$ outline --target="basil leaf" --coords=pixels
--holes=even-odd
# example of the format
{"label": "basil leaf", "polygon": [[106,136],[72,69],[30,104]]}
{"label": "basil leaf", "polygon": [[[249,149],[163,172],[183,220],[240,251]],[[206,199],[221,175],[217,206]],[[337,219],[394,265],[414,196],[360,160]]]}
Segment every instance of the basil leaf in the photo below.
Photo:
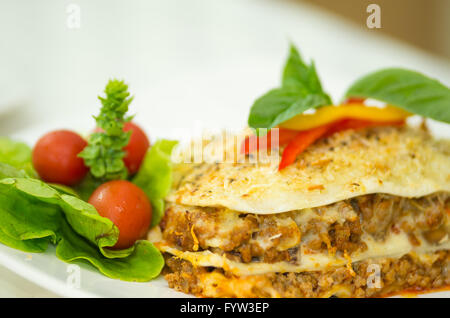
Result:
{"label": "basil leaf", "polygon": [[128,91],[128,87],[123,81],[115,80],[110,80],[105,89],[106,98],[98,97],[102,104],[99,116],[94,117],[98,126],[101,130],[90,135],[88,144],[78,156],[84,159],[85,164],[90,168],[90,172],[95,178],[103,181],[119,179],[126,179],[128,172],[123,160],[126,154],[123,148],[129,143],[131,132],[123,132],[124,124],[130,119],[124,116],[128,110],[129,105],[133,99]]}
{"label": "basil leaf", "polygon": [[248,121],[249,126],[255,128],[271,128],[275,126],[274,124],[277,116],[287,109],[298,100],[298,91],[293,86],[288,86],[290,87],[274,89],[270,91],[255,101],[252,107]]}
{"label": "basil leaf", "polygon": [[270,129],[287,120],[309,109],[331,104],[333,103],[330,98],[323,90],[313,62],[308,66],[302,59],[298,51],[293,44],[291,45],[289,57],[284,68],[282,79],[282,86],[272,90],[262,96],[255,101],[251,109],[248,121],[249,126],[255,128],[265,128]]}
{"label": "basil leaf", "polygon": [[313,93],[320,95],[324,95],[324,97],[328,100],[327,103],[331,105],[331,100],[327,94],[323,91],[315,66],[314,62],[312,61],[310,66],[307,66],[302,59],[298,51],[294,45],[291,45],[290,54],[287,61],[283,72],[282,85],[284,87],[290,86],[294,86],[298,89],[299,93],[305,96],[306,95]]}
{"label": "basil leaf", "polygon": [[249,126],[255,128],[272,128],[285,121],[309,109],[329,104],[330,102],[325,95],[317,94],[311,94],[299,97],[298,89],[293,86],[286,87],[272,90],[257,100],[255,102],[252,108],[250,117],[249,118]]}
{"label": "basil leaf", "polygon": [[450,124],[450,89],[438,81],[417,72],[409,70],[397,68],[388,68],[367,75],[356,81],[346,92],[345,97],[356,97],[371,98],[379,100],[403,109],[415,114],[445,122]]}

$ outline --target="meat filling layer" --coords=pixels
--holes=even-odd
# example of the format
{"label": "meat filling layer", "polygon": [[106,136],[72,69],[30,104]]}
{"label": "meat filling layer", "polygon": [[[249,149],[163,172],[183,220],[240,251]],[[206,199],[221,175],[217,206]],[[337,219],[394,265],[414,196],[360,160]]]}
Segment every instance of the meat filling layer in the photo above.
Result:
{"label": "meat filling layer", "polygon": [[239,277],[235,276],[221,269],[214,268],[196,267],[187,261],[167,255],[165,273],[165,277],[170,287],[183,292],[206,297],[359,297],[374,297],[383,296],[407,289],[426,290],[439,288],[450,285],[450,251],[440,251],[420,257],[412,254],[407,254],[400,258],[384,258],[357,262],[352,265],[352,273],[345,265],[325,271],[294,273],[272,273]]}
{"label": "meat filling layer", "polygon": [[369,237],[382,243],[389,234],[403,231],[407,234],[412,245],[416,246],[421,244],[419,238],[424,239],[431,244],[439,244],[449,239],[448,212],[450,208],[450,195],[446,193],[437,193],[425,197],[412,199],[383,194],[373,194],[362,196],[316,208],[269,215],[262,215],[243,213],[222,208],[193,207],[173,204],[169,205],[160,225],[164,240],[171,245],[185,251],[194,251],[209,250],[232,260],[246,263],[255,262],[273,263],[283,261],[297,264],[300,250],[313,253],[344,254],[350,255],[357,251],[362,252],[368,248],[363,238]]}

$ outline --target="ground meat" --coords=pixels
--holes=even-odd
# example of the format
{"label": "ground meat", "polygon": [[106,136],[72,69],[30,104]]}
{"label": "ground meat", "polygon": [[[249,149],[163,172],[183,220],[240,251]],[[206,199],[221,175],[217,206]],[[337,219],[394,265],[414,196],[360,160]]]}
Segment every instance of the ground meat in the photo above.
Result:
{"label": "ground meat", "polygon": [[[212,247],[218,247],[224,251],[231,251],[251,239],[252,233],[258,229],[258,223],[254,215],[246,214],[240,214],[227,210],[208,208],[204,208],[176,206],[170,206],[166,211],[164,216],[160,224],[164,239],[168,242],[180,247],[184,250],[193,251],[197,239],[200,248],[205,249]],[[220,245],[216,246],[207,243],[214,239],[220,239]]]}
{"label": "ground meat", "polygon": [[224,209],[189,207],[175,205],[168,208],[160,224],[164,240],[170,244],[186,251],[195,251],[198,243],[198,250],[210,249],[220,254],[225,254],[229,259],[249,263],[256,257],[265,262],[291,261],[289,249],[298,246],[301,240],[301,233],[296,223],[288,214],[278,215],[257,215],[240,213]]}
{"label": "ground meat", "polygon": [[357,220],[353,222],[347,221],[344,224],[340,224],[336,222],[331,225],[328,232],[330,239],[331,246],[336,248],[337,252],[338,251],[346,252],[350,254],[358,250],[363,251],[367,249],[367,245],[363,242],[361,240],[362,231],[360,222]]}
{"label": "ground meat", "polygon": [[[220,269],[212,268],[193,267],[189,262],[171,257],[166,262],[165,277],[170,287],[183,292],[208,297],[329,297],[333,295],[333,288],[338,286],[346,288],[348,292],[343,294],[337,293],[337,297],[378,297],[408,289],[425,290],[439,288],[450,285],[450,251],[439,251],[432,254],[433,262],[424,262],[419,258],[409,254],[397,259],[393,258],[371,259],[352,264],[353,274],[344,266],[335,268],[324,272],[274,273],[236,277]],[[375,275],[373,269],[375,264],[380,269],[379,276]],[[379,285],[377,282],[375,277],[379,277]]]}
{"label": "ground meat", "polygon": [[388,233],[406,232],[412,244],[416,246],[420,245],[419,236],[423,235],[427,241],[434,244],[449,236],[449,228],[444,226],[447,211],[450,207],[449,193],[438,193],[420,198],[412,199],[383,194],[372,194],[353,198],[309,210],[310,217],[306,219],[302,218],[306,211],[293,211],[279,214],[261,215],[242,213],[223,208],[189,207],[175,204],[169,205],[160,225],[164,240],[169,244],[185,251],[213,250],[221,255],[225,255],[232,260],[245,263],[256,261],[271,263],[284,261],[296,264],[300,263],[299,250],[304,247],[314,252],[349,254],[365,251],[367,247],[362,239],[364,232],[379,241],[383,241]]}
{"label": "ground meat", "polygon": [[398,223],[400,228],[406,232],[410,232],[414,230],[430,230],[438,228],[443,222],[450,205],[450,197],[448,193],[438,193],[420,198],[411,198],[411,199],[395,196],[383,194],[375,194],[362,196],[350,199],[349,202],[353,208],[361,217],[362,229],[373,236],[376,240],[383,240],[390,229]]}
{"label": "ground meat", "polygon": [[[170,280],[169,285],[171,285],[176,289],[184,292],[190,294],[198,295],[201,294],[202,290],[201,286],[200,286],[196,276],[199,270],[198,268],[194,268],[189,262],[178,259],[167,254],[164,254],[165,262],[166,265],[162,273],[166,279]],[[206,272],[208,268],[201,268],[201,272]],[[170,273],[172,272],[176,272],[176,275]]]}
{"label": "ground meat", "polygon": [[310,250],[320,252],[327,252],[334,255],[337,252],[347,253],[349,255],[356,251],[364,252],[367,248],[367,245],[361,240],[361,236],[363,233],[359,219],[352,221],[345,221],[344,223],[334,222],[329,225],[322,222],[318,222],[314,219],[309,222],[315,226],[309,227],[307,232],[309,235],[313,234],[315,238],[310,240],[304,245]]}

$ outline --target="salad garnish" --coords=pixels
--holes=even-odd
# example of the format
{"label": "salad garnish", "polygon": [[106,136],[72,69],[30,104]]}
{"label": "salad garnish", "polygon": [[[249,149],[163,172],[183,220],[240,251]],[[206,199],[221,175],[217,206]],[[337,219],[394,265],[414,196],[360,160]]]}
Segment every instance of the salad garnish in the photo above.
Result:
{"label": "salad garnish", "polygon": [[[15,168],[23,174],[21,175],[28,175],[36,178],[37,174],[31,162],[31,150],[29,146],[24,143],[20,142],[14,141],[6,137],[0,137],[0,162],[2,165],[4,170],[8,168],[5,166],[11,166]],[[0,171],[0,178],[2,177]]]}
{"label": "salad garnish", "polygon": [[115,245],[119,237],[119,231],[112,221],[99,215],[93,206],[75,196],[63,193],[42,181],[27,176],[17,177],[18,172],[14,172],[10,178],[3,176],[0,180],[0,242],[11,247],[27,252],[45,252],[50,244],[56,245],[56,254],[61,260],[69,262],[81,259],[87,261],[108,277],[131,281],[147,281],[157,276],[162,268],[164,263],[159,251],[149,242],[144,240],[138,241],[130,248],[119,250],[108,249]]}
{"label": "salad garnish", "polygon": [[377,71],[364,76],[352,84],[345,94],[346,98],[353,97],[366,98],[370,98],[378,100],[402,109],[408,112],[450,124],[450,89],[439,81],[428,77],[418,72],[410,70],[397,68],[389,68]]}
{"label": "salad garnish", "polygon": [[102,104],[100,115],[96,117],[97,127],[87,143],[79,134],[69,130],[52,131],[40,138],[32,151],[26,144],[16,142],[4,137],[0,138],[0,242],[13,248],[28,252],[45,252],[50,244],[56,245],[56,256],[66,262],[82,261],[92,265],[108,277],[130,281],[147,281],[159,275],[165,262],[161,254],[145,237],[150,226],[158,225],[164,210],[164,197],[169,190],[172,181],[170,155],[176,141],[158,140],[152,148],[145,132],[126,115],[131,99],[127,86],[123,81],[111,80],[105,88],[106,97],[100,97]]}
{"label": "salad garnish", "polygon": [[248,120],[249,127],[257,128],[265,128],[270,129],[291,118],[309,109],[332,104],[331,99],[323,90],[313,62],[309,66],[304,62],[295,46],[291,45],[289,57],[284,68],[281,87],[271,90],[256,100],[252,106]]}
{"label": "salad garnish", "polygon": [[131,181],[145,191],[152,204],[152,216],[151,227],[156,226],[160,221],[164,213],[164,199],[170,191],[172,183],[172,168],[171,155],[172,151],[177,144],[177,141],[161,139],[152,146],[147,153],[139,171]]}

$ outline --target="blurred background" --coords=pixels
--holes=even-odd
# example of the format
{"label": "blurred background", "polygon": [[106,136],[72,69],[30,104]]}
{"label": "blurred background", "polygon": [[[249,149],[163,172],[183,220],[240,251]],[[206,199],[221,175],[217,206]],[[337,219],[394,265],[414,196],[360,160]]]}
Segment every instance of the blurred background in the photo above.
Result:
{"label": "blurred background", "polygon": [[366,22],[370,14],[366,9],[372,1],[360,0],[325,1],[263,0],[192,0],[188,1],[122,0],[0,0],[0,32],[2,38],[0,52],[0,133],[34,142],[42,132],[61,127],[87,132],[95,125],[90,115],[97,114],[99,107],[98,97],[110,77],[126,79],[135,98],[130,111],[137,114],[136,120],[147,128],[151,137],[179,133],[175,128],[187,128],[199,121],[204,128],[219,127],[239,128],[245,125],[250,105],[256,97],[278,84],[290,40],[297,45],[307,60],[314,59],[325,87],[338,102],[346,88],[358,77],[381,67],[401,66],[419,70],[448,84],[450,80],[449,52],[449,32],[450,0],[419,0],[373,1],[380,6],[381,28],[369,28]]}
{"label": "blurred background", "polygon": [[[159,136],[181,138],[189,135],[180,133],[180,129],[191,129],[196,122],[204,128],[239,128],[245,126],[250,106],[256,97],[279,84],[281,72],[290,42],[296,43],[306,60],[314,59],[324,87],[337,103],[350,84],[358,77],[382,67],[399,66],[418,70],[449,85],[450,81],[450,0],[440,0],[188,0],[0,0],[0,134],[24,140],[31,144],[44,133],[52,129],[66,128],[85,133],[94,127],[93,115],[98,113],[100,104],[97,98],[110,78],[115,77],[126,80],[135,98],[130,108],[138,123],[145,128],[152,141]],[[0,267],[0,296],[54,295]],[[380,9],[380,28],[368,28],[368,4],[377,4]]]}
{"label": "blurred background", "polygon": [[[354,22],[355,27],[364,28],[364,24],[367,18],[366,9],[369,4],[374,3],[378,4],[382,11],[382,26],[380,32],[386,35],[408,43],[416,47],[446,58],[450,58],[450,1],[446,0],[343,0],[334,1],[326,0],[307,0],[307,2],[334,13],[350,21]],[[294,2],[302,2],[300,0]]]}

